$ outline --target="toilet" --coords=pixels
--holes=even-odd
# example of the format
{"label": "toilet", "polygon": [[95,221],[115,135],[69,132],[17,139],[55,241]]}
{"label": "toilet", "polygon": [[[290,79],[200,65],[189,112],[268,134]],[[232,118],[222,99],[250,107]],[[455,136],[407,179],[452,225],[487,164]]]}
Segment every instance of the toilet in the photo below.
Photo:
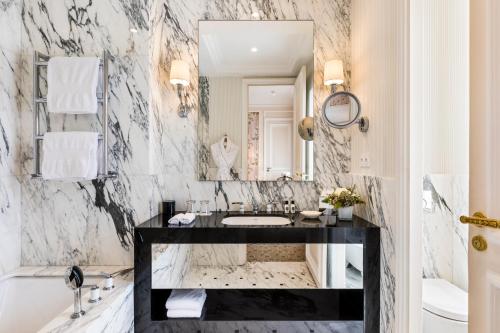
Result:
{"label": "toilet", "polygon": [[423,333],[467,333],[468,321],[468,294],[461,289],[447,281],[442,279],[424,279],[423,282],[422,298],[423,302]]}

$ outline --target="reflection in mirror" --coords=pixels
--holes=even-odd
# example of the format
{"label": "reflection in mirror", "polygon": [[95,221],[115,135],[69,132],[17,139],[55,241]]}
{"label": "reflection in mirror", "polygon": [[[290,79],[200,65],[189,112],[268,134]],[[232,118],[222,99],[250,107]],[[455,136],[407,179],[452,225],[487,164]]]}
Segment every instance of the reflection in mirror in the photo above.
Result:
{"label": "reflection in mirror", "polygon": [[361,113],[361,109],[359,101],[356,96],[348,92],[343,91],[337,92],[329,96],[325,101],[323,105],[323,117],[332,127],[339,128],[345,128],[351,125],[357,121]]}
{"label": "reflection in mirror", "polygon": [[199,148],[198,164],[200,180],[264,180],[273,181],[281,179],[313,180],[313,157],[312,120],[302,121],[313,115],[313,21],[199,21],[199,80],[200,112],[198,128]]}
{"label": "reflection in mirror", "polygon": [[275,289],[285,288],[300,289],[363,289],[363,244],[152,244],[152,289],[198,288],[233,289],[247,289],[251,288],[264,289],[268,288]]}

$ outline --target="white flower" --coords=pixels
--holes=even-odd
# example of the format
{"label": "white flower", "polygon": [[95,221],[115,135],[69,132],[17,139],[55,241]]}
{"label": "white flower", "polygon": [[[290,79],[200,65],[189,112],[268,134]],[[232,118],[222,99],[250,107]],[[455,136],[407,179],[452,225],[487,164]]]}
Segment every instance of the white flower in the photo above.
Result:
{"label": "white flower", "polygon": [[338,188],[334,191],[334,195],[337,196],[339,196],[342,192],[347,191],[349,191],[345,188]]}

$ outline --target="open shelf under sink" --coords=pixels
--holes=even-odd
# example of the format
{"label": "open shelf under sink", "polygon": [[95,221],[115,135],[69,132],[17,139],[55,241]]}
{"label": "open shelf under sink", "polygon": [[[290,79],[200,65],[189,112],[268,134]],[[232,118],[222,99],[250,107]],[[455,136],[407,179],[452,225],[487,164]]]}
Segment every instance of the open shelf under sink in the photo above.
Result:
{"label": "open shelf under sink", "polygon": [[[207,297],[202,318],[195,318],[190,320],[219,321],[363,321],[363,291],[354,289],[348,290],[333,289],[329,290],[299,289],[276,290],[270,289],[206,289]],[[166,315],[165,303],[173,289],[156,289],[151,291],[151,320],[155,321],[176,320],[187,320],[185,319],[169,319]]]}

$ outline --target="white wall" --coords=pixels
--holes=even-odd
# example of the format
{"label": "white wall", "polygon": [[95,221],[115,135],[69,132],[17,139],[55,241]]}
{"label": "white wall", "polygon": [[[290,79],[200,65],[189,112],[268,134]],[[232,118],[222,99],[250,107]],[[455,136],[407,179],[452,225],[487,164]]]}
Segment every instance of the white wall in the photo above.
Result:
{"label": "white wall", "polygon": [[[209,77],[209,114],[210,118],[209,123],[209,137],[210,145],[219,141],[226,133],[232,142],[242,148],[241,136],[242,126],[242,78],[234,77]],[[234,165],[237,170],[241,170],[241,148]],[[209,167],[216,168],[215,163],[211,157]]]}
{"label": "white wall", "polygon": [[[403,249],[402,236],[407,222],[402,218],[405,195],[402,191],[405,172],[405,159],[404,150],[405,134],[403,124],[405,120],[406,106],[406,48],[406,1],[396,0],[353,0],[351,15],[352,28],[351,41],[352,49],[351,68],[351,91],[360,98],[362,109],[362,115],[369,117],[370,127],[368,133],[361,133],[356,125],[350,128],[352,153],[351,158],[351,170],[353,182],[361,192],[367,203],[356,208],[356,213],[371,220],[381,226],[381,332],[401,332],[403,326],[408,324],[403,311],[408,300],[406,294],[402,267],[408,262]],[[370,168],[361,168],[360,159],[364,154],[370,158]],[[366,211],[370,207],[374,207],[371,213]]]}
{"label": "white wall", "polygon": [[422,221],[423,233],[423,277],[444,278],[467,290],[467,227],[459,223],[459,216],[468,213],[469,127],[469,2],[465,0],[445,0],[441,1],[424,0],[414,3],[420,15],[415,15],[414,26],[414,61],[418,72],[416,82],[415,111],[422,113],[422,168],[424,177],[424,195],[430,203],[429,209],[424,212]]}

